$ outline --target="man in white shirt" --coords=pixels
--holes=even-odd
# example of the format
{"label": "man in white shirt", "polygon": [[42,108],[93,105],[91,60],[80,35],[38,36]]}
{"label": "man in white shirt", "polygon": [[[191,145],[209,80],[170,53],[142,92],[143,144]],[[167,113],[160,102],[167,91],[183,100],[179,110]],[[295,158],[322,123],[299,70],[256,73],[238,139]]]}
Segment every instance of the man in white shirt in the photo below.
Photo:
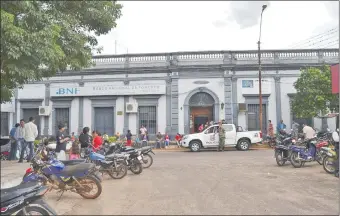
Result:
{"label": "man in white shirt", "polygon": [[144,136],[147,134],[147,130],[145,126],[143,124],[140,129],[140,133],[141,135],[140,140],[143,140]]}
{"label": "man in white shirt", "polygon": [[29,122],[24,125],[24,144],[22,147],[20,156],[19,163],[22,163],[23,161],[24,153],[28,145],[29,151],[29,155],[27,158],[27,162],[28,162],[32,159],[34,152],[34,143],[35,139],[38,135],[38,132],[37,127],[34,123],[35,119],[33,117],[29,117]]}
{"label": "man in white shirt", "polygon": [[305,124],[303,124],[303,133],[305,137],[305,139],[310,139],[314,138],[316,133],[314,129],[311,127]]}
{"label": "man in white shirt", "polygon": [[[316,133],[314,129],[311,127],[305,124],[303,124],[303,133],[306,141],[307,140],[309,140],[315,137],[315,133]],[[312,151],[312,150],[310,142],[308,141],[307,146],[309,155]],[[307,157],[309,158],[313,157],[311,156],[311,155]]]}

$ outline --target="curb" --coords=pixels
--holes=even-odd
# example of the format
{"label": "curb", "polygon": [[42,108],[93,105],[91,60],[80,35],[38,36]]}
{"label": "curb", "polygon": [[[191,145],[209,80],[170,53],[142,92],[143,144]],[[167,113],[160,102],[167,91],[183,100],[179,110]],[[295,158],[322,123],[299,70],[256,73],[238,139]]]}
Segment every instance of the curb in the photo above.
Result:
{"label": "curb", "polygon": [[[190,151],[190,149],[186,148],[170,148],[168,149],[153,149],[154,152],[183,152]],[[272,150],[272,148],[268,146],[254,146],[249,149],[251,150]],[[234,147],[227,147],[227,149],[231,149]]]}

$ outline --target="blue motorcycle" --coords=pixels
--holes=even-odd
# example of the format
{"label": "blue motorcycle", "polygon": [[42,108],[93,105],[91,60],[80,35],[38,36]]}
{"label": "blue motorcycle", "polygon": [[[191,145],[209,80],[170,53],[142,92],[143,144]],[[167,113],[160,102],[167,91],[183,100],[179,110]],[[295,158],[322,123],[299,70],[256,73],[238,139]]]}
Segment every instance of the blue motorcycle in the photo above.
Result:
{"label": "blue motorcycle", "polygon": [[[304,142],[305,146],[299,146],[297,145],[291,146],[291,154],[290,159],[291,163],[295,168],[299,168],[303,166],[307,162],[317,161],[321,166],[323,159],[319,151],[316,146],[316,138],[313,139],[311,139]],[[306,146],[309,144],[309,147]]]}
{"label": "blue motorcycle", "polygon": [[[39,181],[46,185],[50,186],[50,190],[55,189],[62,193],[61,194],[58,200],[59,200],[65,191],[69,191],[77,193],[84,198],[89,199],[95,199],[101,195],[102,189],[100,178],[98,174],[94,164],[84,163],[84,161],[79,163],[71,160],[68,165],[65,165],[68,161],[63,162],[56,159],[50,155],[46,156],[43,145],[38,148],[37,154],[32,158],[31,163],[31,168],[27,169],[22,181],[23,183],[30,182]],[[41,160],[45,159],[46,161]]]}
{"label": "blue motorcycle", "polygon": [[86,150],[85,154],[86,162],[90,162],[94,163],[97,167],[97,170],[103,174],[106,173],[112,178],[115,179],[121,179],[126,176],[127,172],[127,167],[124,162],[126,160],[126,156],[125,155],[117,154],[113,154],[107,157],[103,155],[105,154],[105,153],[103,149],[99,150],[99,153],[94,152],[92,148],[91,147]]}

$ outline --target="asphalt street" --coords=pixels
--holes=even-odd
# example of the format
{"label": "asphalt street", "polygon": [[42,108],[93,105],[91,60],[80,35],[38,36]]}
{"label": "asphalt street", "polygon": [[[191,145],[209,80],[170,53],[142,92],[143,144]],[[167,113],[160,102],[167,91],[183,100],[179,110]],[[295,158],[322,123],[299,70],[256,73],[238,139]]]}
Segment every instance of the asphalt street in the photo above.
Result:
{"label": "asphalt street", "polygon": [[[58,196],[54,190],[46,195],[46,201],[60,214],[68,215],[72,214],[93,215],[107,214],[134,215],[138,214],[147,215],[165,214],[172,215],[190,214],[223,215],[259,214],[282,215],[339,215],[339,179],[325,173],[321,166],[315,162],[307,164],[304,168],[296,169],[289,164],[283,167],[277,167],[272,150],[253,150],[245,152],[230,150],[225,152],[208,151],[196,153],[186,152],[158,152],[154,157],[154,163],[149,169],[145,169],[141,175],[134,175],[130,171],[126,177],[120,180],[113,180],[105,175],[102,183],[103,191],[100,197],[94,200],[87,200],[76,194],[69,192],[65,192],[61,200],[57,201]],[[2,163],[1,179],[7,181],[12,178],[22,176],[28,164],[6,163]]]}

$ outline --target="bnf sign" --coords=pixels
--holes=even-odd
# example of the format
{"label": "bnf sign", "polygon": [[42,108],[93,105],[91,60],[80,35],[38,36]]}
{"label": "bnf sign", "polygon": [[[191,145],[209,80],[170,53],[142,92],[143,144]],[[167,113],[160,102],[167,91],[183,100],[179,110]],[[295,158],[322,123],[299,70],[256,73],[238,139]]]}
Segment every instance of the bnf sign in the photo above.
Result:
{"label": "bnf sign", "polygon": [[76,88],[58,88],[56,92],[57,95],[75,95],[79,94],[80,90],[79,89],[75,87]]}

